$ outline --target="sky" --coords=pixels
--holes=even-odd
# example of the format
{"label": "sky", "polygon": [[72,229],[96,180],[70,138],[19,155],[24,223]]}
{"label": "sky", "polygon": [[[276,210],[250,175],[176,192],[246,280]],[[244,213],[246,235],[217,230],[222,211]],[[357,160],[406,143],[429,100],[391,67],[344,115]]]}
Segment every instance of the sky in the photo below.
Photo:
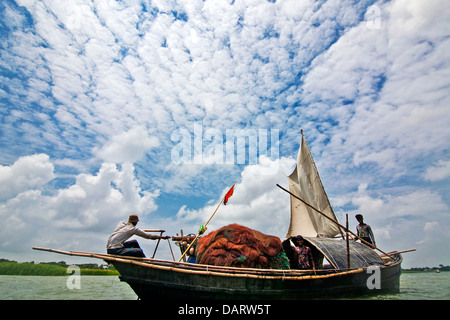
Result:
{"label": "sky", "polygon": [[[228,189],[236,182],[234,193],[226,206],[221,205],[208,226],[208,232],[234,222],[285,239],[290,217],[289,196],[275,185],[287,186],[287,175],[293,172],[303,129],[334,211],[342,224],[348,213],[351,230],[356,228],[355,214],[362,213],[374,231],[378,247],[384,251],[418,249],[404,255],[403,267],[450,265],[450,46],[450,6],[446,0],[340,1],[277,0],[133,1],[79,0],[61,1],[8,0],[0,2],[0,257],[20,261],[70,261],[69,257],[31,250],[35,246],[74,251],[105,252],[106,240],[117,224],[134,212],[140,216],[139,228],[164,230],[167,235],[194,233],[207,221]],[[155,258],[171,259],[168,242],[162,241]],[[151,257],[156,241],[140,239],[141,247]],[[180,251],[172,244],[177,259]]]}

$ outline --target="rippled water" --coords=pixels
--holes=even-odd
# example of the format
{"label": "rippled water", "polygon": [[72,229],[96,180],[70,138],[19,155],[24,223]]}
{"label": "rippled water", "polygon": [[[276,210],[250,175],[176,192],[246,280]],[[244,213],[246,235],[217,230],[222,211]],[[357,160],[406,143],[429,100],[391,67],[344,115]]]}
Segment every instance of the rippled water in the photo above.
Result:
{"label": "rippled water", "polygon": [[[136,300],[137,296],[129,286],[125,282],[121,282],[117,276],[81,276],[79,284],[81,289],[69,289],[67,285],[68,277],[61,276],[57,277],[47,276],[0,276],[0,300],[97,300]],[[378,295],[367,297],[361,299],[382,300],[450,300],[450,272],[430,273],[402,273],[400,280],[401,288],[399,294],[385,295]]]}
{"label": "rippled water", "polygon": [[392,295],[381,295],[370,297],[370,299],[387,300],[385,299],[394,300],[450,300],[450,272],[443,272],[439,273],[429,272],[421,272],[417,273],[403,273],[400,278],[400,293]]}
{"label": "rippled water", "polygon": [[[80,276],[79,288],[68,289],[74,287],[74,283],[70,282],[69,277],[61,276],[0,276],[0,300],[98,300],[136,300],[137,296],[127,283],[121,282],[117,276]],[[69,286],[67,285],[69,279]]]}

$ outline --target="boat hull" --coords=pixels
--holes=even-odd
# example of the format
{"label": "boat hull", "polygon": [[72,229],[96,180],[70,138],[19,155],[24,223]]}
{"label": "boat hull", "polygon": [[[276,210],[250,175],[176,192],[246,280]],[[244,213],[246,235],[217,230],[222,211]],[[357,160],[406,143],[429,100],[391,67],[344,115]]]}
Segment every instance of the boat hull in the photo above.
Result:
{"label": "boat hull", "polygon": [[201,270],[196,269],[190,270],[188,265],[181,267],[162,267],[151,263],[143,264],[131,264],[126,262],[116,261],[112,262],[121,275],[121,280],[127,282],[141,300],[156,299],[169,299],[198,300],[209,299],[282,300],[289,300],[323,298],[333,298],[345,296],[387,293],[394,293],[399,291],[399,282],[401,271],[401,258],[399,254],[395,262],[375,269],[365,268],[338,272],[334,270],[306,275],[296,275],[287,270],[285,274],[255,273],[249,274],[224,271],[208,271],[207,267]]}

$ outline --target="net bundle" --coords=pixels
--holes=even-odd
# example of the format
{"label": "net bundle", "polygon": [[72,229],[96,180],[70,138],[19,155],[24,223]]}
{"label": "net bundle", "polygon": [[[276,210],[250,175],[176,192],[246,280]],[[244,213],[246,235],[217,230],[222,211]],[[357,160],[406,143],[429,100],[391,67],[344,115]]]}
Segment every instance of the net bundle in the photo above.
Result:
{"label": "net bundle", "polygon": [[282,245],[281,240],[277,237],[265,234],[238,224],[230,224],[208,234],[198,239],[196,250],[196,263],[221,266],[258,268],[288,268],[288,264],[287,259],[282,249]]}

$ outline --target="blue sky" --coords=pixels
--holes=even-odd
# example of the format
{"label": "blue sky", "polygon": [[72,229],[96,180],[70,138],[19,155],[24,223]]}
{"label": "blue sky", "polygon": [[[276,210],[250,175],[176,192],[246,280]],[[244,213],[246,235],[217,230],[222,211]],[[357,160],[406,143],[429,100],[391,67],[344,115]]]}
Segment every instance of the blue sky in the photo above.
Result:
{"label": "blue sky", "polygon": [[[287,185],[287,177],[293,169],[300,141],[300,128],[304,131],[332,205],[342,223],[348,212],[352,229],[356,228],[355,213],[363,213],[373,228],[380,249],[387,251],[417,248],[417,252],[406,254],[404,266],[449,265],[450,207],[450,95],[450,7],[445,0],[421,1],[209,1],[59,1],[7,0],[0,5],[0,256],[21,261],[58,259],[29,249],[34,245],[69,250],[104,252],[105,241],[117,223],[132,213],[140,214],[142,228],[163,228],[169,234],[194,232],[206,221],[225,192],[236,181],[235,193],[226,207],[222,206],[208,227],[212,230],[233,222],[284,238],[289,224],[289,198],[275,184]],[[249,154],[251,139],[243,146],[226,134],[242,135],[269,141],[257,150],[256,159]],[[224,161],[227,142],[235,149],[236,156],[247,150],[245,161]],[[155,242],[141,240],[144,251],[151,253]],[[161,246],[160,258],[169,258],[169,249]],[[178,150],[186,151],[184,161],[177,161]],[[277,152],[264,155],[271,145]]]}

